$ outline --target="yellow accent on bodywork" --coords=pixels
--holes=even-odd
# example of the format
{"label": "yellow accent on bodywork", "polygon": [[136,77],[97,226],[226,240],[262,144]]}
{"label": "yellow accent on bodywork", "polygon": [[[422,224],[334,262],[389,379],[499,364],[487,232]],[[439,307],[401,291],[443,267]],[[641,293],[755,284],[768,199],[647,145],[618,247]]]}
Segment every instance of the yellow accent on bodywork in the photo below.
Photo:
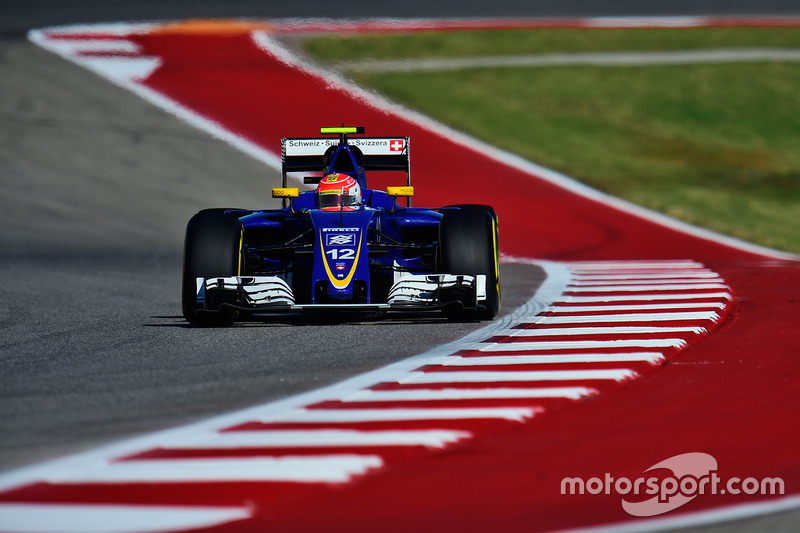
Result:
{"label": "yellow accent on bodywork", "polygon": [[396,197],[400,196],[405,197],[410,197],[414,196],[414,186],[397,186],[395,187],[387,187],[387,193],[389,196]]}
{"label": "yellow accent on bodywork", "polygon": [[240,232],[239,248],[238,259],[237,276],[241,276],[243,272],[242,266],[243,260],[243,246],[244,230],[243,225]]}
{"label": "yellow accent on bodywork", "polygon": [[272,198],[297,198],[299,195],[299,188],[272,188]]}
{"label": "yellow accent on bodywork", "polygon": [[323,259],[323,265],[331,283],[336,289],[344,289],[349,285],[354,275],[360,255],[361,245],[361,239],[359,239],[359,243],[354,261],[350,271],[346,278],[340,280],[336,279],[328,264],[328,260],[323,243],[322,235],[320,232],[320,246]]}
{"label": "yellow accent on bodywork", "polygon": [[321,134],[353,134],[358,133],[358,127],[323,127],[319,130]]}

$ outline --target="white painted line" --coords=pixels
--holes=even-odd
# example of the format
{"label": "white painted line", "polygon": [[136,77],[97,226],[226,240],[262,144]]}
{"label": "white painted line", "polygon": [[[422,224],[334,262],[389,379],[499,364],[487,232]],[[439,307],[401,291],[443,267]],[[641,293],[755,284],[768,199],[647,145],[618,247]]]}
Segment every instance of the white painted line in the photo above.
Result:
{"label": "white painted line", "polygon": [[524,355],[469,357],[451,356],[439,364],[446,366],[471,367],[476,366],[511,365],[546,364],[573,363],[635,362],[642,362],[655,363],[664,359],[663,354],[656,352],[636,352],[632,353],[588,353],[541,355]]}
{"label": "white painted line", "polygon": [[542,317],[535,322],[538,324],[568,324],[591,323],[618,323],[641,322],[690,321],[700,322],[710,320],[716,323],[720,316],[715,312],[676,312],[674,313],[646,313],[603,315],[574,315],[548,316]]}
{"label": "white painted line", "polygon": [[119,82],[127,82],[146,79],[161,65],[161,59],[153,57],[79,57],[74,60],[85,67],[106,77]]}
{"label": "white painted line", "polygon": [[673,16],[657,17],[642,16],[640,17],[600,17],[584,19],[579,19],[585,21],[587,27],[606,28],[634,28],[649,27],[672,28],[689,28],[705,26],[709,25],[710,17],[684,16]]}
{"label": "white painted line", "polygon": [[[418,409],[398,408],[370,409],[312,409],[299,411],[283,421],[291,422],[314,423],[405,421],[477,419],[500,419],[516,421],[523,421],[536,415],[537,409],[525,407],[504,407],[502,408],[422,408]],[[269,423],[275,420],[264,420]]]}
{"label": "white painted line", "polygon": [[651,276],[661,277],[666,276],[697,275],[701,276],[710,273],[715,272],[701,265],[695,268],[640,268],[636,267],[630,268],[617,267],[607,268],[600,267],[594,268],[577,268],[570,266],[570,270],[574,276],[578,277],[587,276],[595,276],[599,277],[614,276],[624,277]]}
{"label": "white painted line", "polygon": [[39,503],[0,503],[0,530],[18,533],[150,533],[180,531],[209,528],[236,521],[251,518],[251,513],[247,508],[233,507],[178,506],[152,505],[70,504]]}
{"label": "white painted line", "polygon": [[[182,428],[165,432],[166,435],[183,435],[225,427],[258,417],[278,417],[311,403],[339,399],[379,377],[383,380],[411,368],[417,368],[427,360],[441,356],[448,348],[440,348],[383,369],[353,378],[336,385],[269,404],[218,417]],[[85,466],[87,461],[100,460],[106,462],[114,458],[147,448],[160,441],[165,435],[161,433],[131,440],[96,451],[88,452],[67,460],[60,460],[24,469],[16,473],[0,476],[0,487],[10,487],[46,477],[54,469]],[[720,242],[743,249],[760,252],[773,257],[784,257],[777,252],[760,248],[688,226],[592,191],[573,182],[558,174],[545,170],[539,176],[550,182],[563,185],[566,189],[667,226],[688,232],[716,242]],[[385,105],[385,101],[372,97],[366,93],[354,89],[352,93],[369,105],[398,114],[422,126],[434,126],[428,129],[442,134],[467,147],[490,155],[503,163],[534,173],[539,167],[502,152],[461,134],[449,136],[450,130],[413,113],[407,113],[397,106]],[[321,74],[301,62],[296,62],[292,55],[276,44],[265,34],[259,34],[254,39],[265,51],[296,67],[315,75]],[[178,109],[177,114],[187,116],[190,123],[200,123],[211,131],[225,132],[221,128],[215,129],[210,121],[206,121],[146,88],[131,89],[156,102],[167,102],[169,108]],[[272,162],[273,166],[279,166],[279,159],[274,154],[254,146],[251,151]],[[348,84],[334,78],[331,82],[332,87],[347,90]],[[539,304],[529,302],[527,312]],[[552,290],[553,284],[548,290],[540,290],[539,296]],[[30,38],[35,41],[37,34],[33,31]],[[248,144],[243,142],[237,146],[246,148]],[[559,266],[551,266],[555,270],[564,270]],[[591,389],[583,389],[588,393],[595,392]],[[323,78],[331,80],[322,72]]]}
{"label": "white painted line", "polygon": [[[417,31],[426,29],[431,31],[462,30],[490,30],[499,28],[538,29],[545,27],[552,27],[552,22],[542,19],[512,19],[496,18],[485,20],[466,18],[441,19],[391,18],[377,18],[366,21],[362,19],[311,19],[287,18],[270,21],[282,32],[297,33],[365,32],[388,31]],[[681,28],[705,26],[715,26],[716,18],[692,16],[677,16],[665,17],[603,17],[574,19],[565,19],[558,27],[577,28]],[[751,17],[746,20],[752,24],[759,24],[764,17]]]}
{"label": "white painted line", "polygon": [[711,280],[722,279],[716,272],[709,273],[708,269],[696,270],[685,270],[677,272],[670,270],[610,270],[606,272],[591,269],[589,270],[572,270],[572,278],[579,280],[601,280],[605,279],[617,281],[629,279],[673,279],[677,281],[684,279],[695,280]]}
{"label": "white painted line", "polygon": [[[281,159],[279,154],[265,149],[230,131],[225,128],[166,96],[139,83],[149,67],[145,65],[135,69],[119,68],[114,63],[86,62],[87,58],[68,53],[58,48],[58,39],[51,38],[47,30],[34,30],[29,31],[28,37],[32,42],[107,79],[113,83],[132,92],[154,105],[170,113],[190,125],[228,143],[235,148],[276,170],[281,170]],[[133,33],[146,33],[157,26],[150,24],[140,24],[118,23],[120,24],[78,25],[58,28],[61,32],[112,33],[122,35]],[[105,71],[104,67],[111,67],[110,71]]]}
{"label": "white painted line", "polygon": [[597,271],[621,269],[626,270],[647,270],[670,269],[704,269],[705,267],[702,263],[692,260],[687,259],[685,260],[674,260],[660,261],[656,260],[650,261],[646,260],[636,261],[578,261],[566,263],[570,270],[586,270]]}
{"label": "white painted line", "polygon": [[639,278],[626,277],[622,280],[584,280],[574,279],[570,286],[600,286],[602,285],[612,287],[622,285],[660,285],[680,283],[683,284],[706,284],[715,281],[720,284],[722,280],[717,276],[712,280],[708,278],[679,278],[671,277],[655,278],[637,279]]}
{"label": "white painted line", "polygon": [[[366,105],[386,113],[391,113],[428,130],[452,142],[483,154],[497,161],[560,187],[570,192],[674,230],[728,246],[769,257],[783,259],[796,259],[797,256],[760,246],[694,226],[605,194],[580,183],[570,177],[527,160],[452,129],[425,116],[357,87],[332,71],[319,68],[309,63],[279,43],[267,32],[253,32],[253,41],[267,54],[292,67],[325,81],[331,89],[344,91]],[[194,126],[209,132],[276,169],[280,169],[280,159],[275,152],[271,152],[241,138],[158,93],[138,84],[127,83],[124,87],[181,118]],[[92,33],[109,32],[121,35],[132,33],[146,33],[153,25],[121,23],[115,24],[66,26],[55,29],[59,32],[85,32]],[[78,62],[73,55],[61,52],[52,46],[54,29],[46,30],[31,30],[27,37],[33,42],[60,55],[69,61]],[[676,268],[674,266],[703,267],[699,263],[692,261],[636,261],[625,264],[623,268],[635,266]],[[599,262],[575,262],[577,269],[583,265],[603,265]]]}
{"label": "white painted line", "polygon": [[159,28],[162,24],[153,22],[144,23],[138,22],[105,22],[101,23],[83,23],[60,26],[36,30],[31,30],[44,34],[49,40],[61,40],[64,35],[75,34],[80,34],[98,38],[102,38],[106,35],[113,35],[121,37],[128,37],[133,34],[147,34]]}
{"label": "white painted line", "polygon": [[149,460],[129,460],[109,464],[102,462],[73,469],[65,468],[51,472],[45,478],[48,482],[63,484],[104,483],[165,483],[275,481],[314,483],[340,483],[349,481],[352,477],[383,466],[382,458],[374,455],[341,454],[341,455],[197,459],[193,458]]}
{"label": "white painted line", "polygon": [[[79,475],[74,479],[79,484],[84,472],[91,472],[122,458],[141,454],[157,448],[163,443],[189,438],[196,434],[220,431],[258,420],[269,421],[281,421],[295,415],[307,406],[326,402],[351,401],[350,406],[363,408],[353,396],[367,396],[364,390],[378,383],[396,380],[407,373],[430,364],[482,340],[538,314],[556,298],[561,296],[569,278],[566,268],[563,264],[544,261],[518,260],[526,263],[540,265],[548,275],[533,297],[510,314],[500,317],[460,339],[378,369],[351,377],[339,383],[263,404],[214,417],[191,424],[130,439],[67,457],[36,464],[0,475],[0,492],[48,480],[56,471],[60,479],[68,480],[72,471]],[[478,394],[478,398],[506,397],[511,398],[549,397],[578,398],[597,391],[584,387],[510,391],[491,390]],[[513,406],[508,403],[494,414],[519,420],[543,410],[542,406],[528,405]],[[436,399],[460,398],[465,391],[443,392],[427,391]],[[424,407],[435,407],[443,412],[452,407],[472,408],[468,405],[443,407],[423,403]],[[150,464],[157,473],[159,465],[170,465],[161,461]],[[389,404],[385,412],[395,411],[395,406]],[[238,469],[247,472],[249,467],[233,465]],[[429,410],[416,406],[420,412]],[[389,398],[377,397],[378,401]]]}
{"label": "white painted line", "polygon": [[723,309],[728,305],[721,303],[663,303],[651,304],[611,305],[597,305],[593,306],[575,305],[556,305],[551,308],[551,312],[564,313],[585,313],[615,311],[665,311],[683,309],[702,309],[706,310]]}
{"label": "white painted line", "polygon": [[711,289],[728,289],[727,285],[720,283],[711,283],[693,284],[678,283],[666,285],[627,285],[611,286],[589,287],[582,287],[568,288],[566,292],[575,292],[579,293],[588,292],[621,292],[625,291],[636,292],[669,291]]}
{"label": "white painted line", "polygon": [[647,52],[600,52],[489,56],[433,58],[414,58],[406,59],[345,61],[337,63],[334,68],[345,71],[380,72],[437,71],[483,68],[520,67],[580,66],[588,65],[614,67],[685,64],[707,64],[772,61],[785,61],[796,62],[800,61],[800,50],[782,49],[717,49],[712,50],[659,51]]}
{"label": "white painted line", "polygon": [[398,382],[402,383],[425,384],[448,383],[473,383],[518,382],[569,381],[598,380],[610,380],[619,381],[637,376],[633,370],[619,369],[550,370],[538,371],[473,371],[460,372],[456,371],[420,372],[413,373]]}
{"label": "white painted line", "polygon": [[161,447],[172,449],[206,449],[223,448],[227,449],[250,448],[299,447],[370,446],[421,446],[441,448],[448,444],[454,443],[471,437],[471,433],[464,431],[434,429],[426,430],[390,430],[370,431],[330,429],[270,430],[236,431],[204,435],[172,442]]}
{"label": "white painted line", "polygon": [[590,350],[607,348],[611,349],[622,348],[680,348],[686,345],[686,340],[673,338],[671,339],[629,339],[607,340],[562,341],[518,342],[494,343],[480,347],[479,352],[510,352],[528,351],[532,352],[546,350]]}
{"label": "white painted line", "polygon": [[382,402],[415,401],[462,400],[503,399],[516,399],[561,398],[577,399],[596,392],[594,389],[585,387],[543,387],[541,388],[520,389],[508,388],[456,389],[420,389],[398,390],[365,390],[342,399],[346,402]]}
{"label": "white painted line", "polygon": [[638,326],[608,326],[606,327],[580,327],[558,328],[516,329],[511,329],[501,333],[497,336],[522,337],[537,337],[597,335],[620,335],[635,334],[686,333],[700,334],[707,332],[706,328],[698,326],[668,327]]}
{"label": "white painted line", "polygon": [[681,301],[693,299],[718,299],[731,300],[733,296],[728,292],[709,292],[707,293],[660,294],[631,295],[631,294],[593,296],[575,296],[569,295],[555,305],[562,303],[595,303],[606,302],[629,301]]}
{"label": "white painted line", "polygon": [[609,281],[618,280],[641,279],[639,280],[650,279],[674,279],[681,278],[704,279],[722,279],[717,273],[706,269],[699,271],[667,271],[660,273],[644,273],[622,274],[599,274],[595,273],[589,274],[576,274],[573,279],[583,281],[593,281],[604,280]]}
{"label": "white painted line", "polygon": [[113,40],[107,39],[96,40],[82,39],[50,39],[48,44],[61,53],[76,55],[87,53],[131,54],[137,54],[141,53],[141,48],[135,43],[129,40],[123,39],[117,39]]}
{"label": "white painted line", "polygon": [[[360,88],[330,70],[322,69],[309,63],[274,39],[268,32],[253,32],[253,41],[267,54],[292,67],[325,81],[331,89],[344,91],[366,105],[386,113],[391,113],[428,130],[452,142],[483,154],[499,162],[553,184],[573,193],[672,229],[741,250],[781,259],[796,259],[795,255],[763,247],[688,224],[592,189],[563,174],[531,162],[450,128],[427,117]],[[280,169],[280,159],[276,154],[243,139],[158,93],[138,84],[126,83],[124,87],[181,118],[194,126],[209,132],[274,168]],[[122,23],[97,25],[75,25],[56,28],[60,32],[80,32],[99,33],[105,31],[121,35],[147,32],[153,25]],[[54,30],[31,30],[27,36],[31,41],[72,61],[78,62],[73,55],[58,51],[52,46]],[[625,268],[630,268],[632,264],[637,266],[656,267],[663,265],[674,269],[676,265],[703,267],[699,263],[692,261],[638,261],[626,264]],[[600,262],[576,262],[577,268],[581,265],[599,264]]]}
{"label": "white painted line", "polygon": [[[737,249],[770,257],[797,259],[795,255],[760,246],[694,226],[609,195],[587,186],[565,175],[505,151],[446,126],[420,113],[408,109],[368,91],[353,86],[352,82],[330,70],[326,70],[311,64],[281,44],[266,32],[255,32],[252,39],[266,53],[285,63],[325,82],[328,87],[348,93],[356,100],[383,112],[393,114],[438,135],[445,140],[467,148],[508,166],[560,187],[565,190],[668,228]],[[666,265],[669,269],[679,265],[702,267],[703,265],[694,261],[635,261],[634,266]],[[628,261],[627,268],[632,266]]]}

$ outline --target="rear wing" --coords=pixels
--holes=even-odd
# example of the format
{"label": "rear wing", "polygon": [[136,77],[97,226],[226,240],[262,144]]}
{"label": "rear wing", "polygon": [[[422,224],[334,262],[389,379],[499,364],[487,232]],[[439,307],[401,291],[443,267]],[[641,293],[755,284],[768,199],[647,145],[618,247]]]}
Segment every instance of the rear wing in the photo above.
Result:
{"label": "rear wing", "polygon": [[322,172],[325,166],[324,155],[329,148],[345,144],[349,146],[358,148],[363,155],[363,167],[365,171],[405,171],[407,175],[407,185],[410,185],[409,137],[374,137],[348,138],[342,136],[338,138],[282,138],[282,165],[283,187],[287,187],[287,173],[292,172]]}

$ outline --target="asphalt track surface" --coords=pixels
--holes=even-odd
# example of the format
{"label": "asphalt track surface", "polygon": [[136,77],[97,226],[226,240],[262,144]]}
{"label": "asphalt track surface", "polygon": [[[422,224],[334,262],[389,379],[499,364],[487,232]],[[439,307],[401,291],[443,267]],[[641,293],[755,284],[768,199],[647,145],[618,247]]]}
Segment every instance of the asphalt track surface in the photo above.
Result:
{"label": "asphalt track surface", "polygon": [[544,2],[533,2],[525,0],[499,0],[488,2],[481,0],[407,0],[400,2],[387,2],[372,0],[352,0],[341,4],[322,0],[295,0],[288,2],[277,0],[197,0],[193,1],[171,0],[0,0],[0,34],[22,36],[29,28],[84,22],[143,21],[219,17],[250,17],[262,19],[289,17],[317,18],[376,17],[433,17],[437,18],[470,17],[556,17],[713,15],[724,16],[756,15],[765,16],[800,14],[797,3],[792,0],[676,0],[667,2],[656,0],[568,0]]}
{"label": "asphalt track surface", "polygon": [[[2,168],[2,277],[12,281],[3,288],[0,395],[0,466],[8,468],[142,431],[171,426],[211,414],[228,411],[327,384],[461,337],[478,324],[447,323],[435,318],[356,324],[307,324],[300,320],[282,320],[269,324],[249,324],[227,330],[191,329],[181,316],[179,294],[183,231],[189,216],[208,206],[257,207],[275,202],[266,192],[281,181],[277,173],[132,95],[22,40],[0,44],[2,63],[3,122],[0,161]],[[505,272],[508,311],[529,297],[537,284],[528,267],[508,266]]]}
{"label": "asphalt track surface", "polygon": [[[6,283],[1,311],[3,324],[0,412],[4,466],[14,466],[136,432],[155,429],[311,388],[419,351],[432,344],[457,337],[473,326],[435,323],[308,325],[294,322],[210,332],[184,327],[177,301],[182,227],[186,219],[212,196],[218,205],[252,206],[254,190],[267,190],[277,178],[261,165],[182,124],[144,102],[18,39],[4,40],[0,54],[3,123],[0,162],[2,166],[2,273]],[[373,336],[395,335],[399,349],[384,350],[365,343]],[[343,355],[325,347],[332,337],[343,337],[356,348]],[[307,348],[298,355],[287,340],[287,330]],[[518,267],[510,267],[509,279],[532,279]],[[512,291],[521,298],[534,290],[533,281]]]}

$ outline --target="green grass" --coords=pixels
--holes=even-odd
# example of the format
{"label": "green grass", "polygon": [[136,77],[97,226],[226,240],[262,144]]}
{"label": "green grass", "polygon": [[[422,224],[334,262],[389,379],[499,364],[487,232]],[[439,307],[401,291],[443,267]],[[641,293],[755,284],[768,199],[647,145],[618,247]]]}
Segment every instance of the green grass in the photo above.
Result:
{"label": "green grass", "polygon": [[[402,73],[352,73],[357,82],[377,89],[393,99],[455,127],[536,162],[561,171],[599,189],[687,221],[761,244],[800,254],[800,67],[798,63],[780,63],[623,67],[569,67],[472,69],[457,71]],[[371,56],[362,50],[357,57],[418,57],[437,49],[442,55],[481,53],[485,55],[557,51],[690,49],[713,46],[734,47],[800,46],[800,30],[564,30],[406,35],[344,39],[336,46],[326,38],[324,42],[329,53],[369,42]],[[310,41],[308,49],[313,51],[319,42]],[[357,58],[338,54],[340,60]]]}

